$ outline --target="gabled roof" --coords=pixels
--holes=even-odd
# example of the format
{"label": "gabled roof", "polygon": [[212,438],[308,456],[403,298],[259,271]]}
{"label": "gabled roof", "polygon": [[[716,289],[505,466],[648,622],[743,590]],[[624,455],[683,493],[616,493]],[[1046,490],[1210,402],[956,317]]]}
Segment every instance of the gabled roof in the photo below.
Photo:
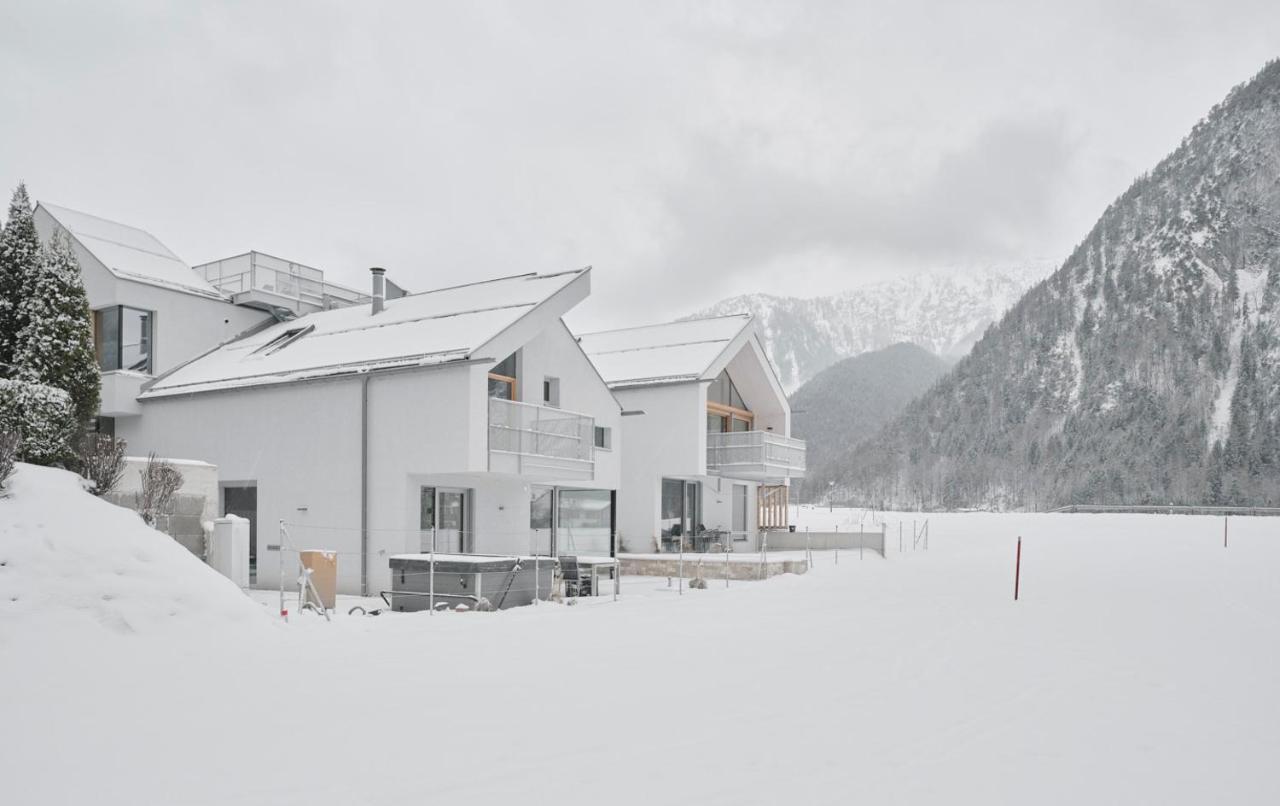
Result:
{"label": "gabled roof", "polygon": [[547,310],[551,323],[586,295],[590,268],[548,275],[526,274],[414,294],[386,301],[384,312],[372,314],[370,305],[360,305],[309,314],[274,325],[221,346],[159,377],[139,398],[145,399],[223,389],[276,384],[376,370],[432,365],[482,358],[500,360],[506,356],[479,355],[477,351],[537,308]]}
{"label": "gabled roof", "polygon": [[747,313],[585,334],[579,336],[579,342],[610,388],[691,381],[713,378],[721,356],[754,333],[753,317]]}
{"label": "gabled roof", "polygon": [[159,286],[219,299],[226,298],[156,238],[141,229],[40,201],[38,207],[42,208],[60,225],[66,230],[109,271],[118,278]]}

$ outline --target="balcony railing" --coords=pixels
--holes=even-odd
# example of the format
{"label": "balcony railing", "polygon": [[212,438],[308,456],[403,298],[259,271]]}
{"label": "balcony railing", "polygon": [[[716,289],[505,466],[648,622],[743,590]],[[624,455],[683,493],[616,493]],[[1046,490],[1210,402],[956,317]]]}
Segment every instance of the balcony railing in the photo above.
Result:
{"label": "balcony railing", "polygon": [[194,267],[212,285],[242,304],[251,304],[257,301],[279,306],[283,303],[301,313],[332,307],[368,302],[368,296],[349,288],[324,281],[324,271],[261,253],[252,252],[246,254]]}
{"label": "balcony railing", "polygon": [[507,472],[546,479],[589,480],[594,479],[594,419],[588,416],[555,408],[493,398],[489,399],[489,470],[497,472]]}
{"label": "balcony railing", "polygon": [[804,441],[766,431],[748,431],[744,432],[709,433],[707,437],[707,472],[750,479],[775,480],[804,476],[806,465],[806,446]]}

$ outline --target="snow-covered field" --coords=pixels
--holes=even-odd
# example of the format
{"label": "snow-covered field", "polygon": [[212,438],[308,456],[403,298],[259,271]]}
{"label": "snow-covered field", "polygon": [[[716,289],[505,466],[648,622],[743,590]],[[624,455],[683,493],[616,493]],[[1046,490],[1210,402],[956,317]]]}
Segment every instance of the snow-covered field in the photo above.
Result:
{"label": "snow-covered field", "polygon": [[[1280,519],[1231,519],[1229,549],[1222,548],[1222,519],[1175,516],[966,514],[930,517],[930,550],[911,552],[906,514],[907,552],[896,552],[896,516],[890,515],[890,557],[820,554],[811,574],[671,594],[664,580],[626,578],[621,600],[470,614],[390,614],[375,618],[295,616],[287,627],[271,618],[272,603],[247,616],[235,588],[199,578],[200,565],[145,539],[136,524],[113,521],[91,501],[49,511],[30,468],[22,468],[14,497],[0,502],[0,772],[0,803],[211,804],[574,803],[1213,803],[1280,803],[1274,763],[1280,752]],[[133,564],[110,565],[112,541],[147,568],[171,567],[182,591],[151,581],[132,586]],[[1013,544],[1024,535],[1022,601],[1012,602]],[[95,534],[67,531],[79,508],[112,529]],[[806,510],[802,519],[817,528],[858,514]],[[100,611],[127,600],[126,628]],[[150,596],[165,616],[142,616]],[[117,581],[110,601],[97,588]],[[94,558],[111,572],[90,572]]]}

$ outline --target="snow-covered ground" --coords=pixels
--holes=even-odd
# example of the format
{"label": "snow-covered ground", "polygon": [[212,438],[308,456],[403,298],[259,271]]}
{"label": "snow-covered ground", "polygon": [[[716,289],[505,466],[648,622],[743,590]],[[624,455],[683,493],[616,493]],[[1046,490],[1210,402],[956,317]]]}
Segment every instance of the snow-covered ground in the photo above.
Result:
{"label": "snow-covered ground", "polygon": [[[487,613],[293,619],[279,625],[270,596],[257,605],[264,618],[245,617],[239,592],[220,584],[189,583],[192,617],[134,618],[132,631],[90,616],[103,575],[80,569],[60,577],[52,560],[32,569],[25,559],[37,543],[54,553],[82,553],[86,536],[63,532],[34,515],[23,485],[0,506],[0,592],[0,803],[203,804],[570,803],[1196,803],[1280,803],[1280,783],[1272,769],[1280,747],[1280,641],[1280,519],[1231,519],[1229,549],[1222,548],[1222,519],[1178,516],[977,514],[930,516],[930,550],[872,555],[818,553],[812,573],[673,594],[664,579],[626,578],[622,597]],[[8,602],[18,578],[28,591],[45,576],[58,594],[21,609]],[[164,604],[173,594],[149,583],[129,592],[127,565],[117,594],[142,607],[152,590]],[[1022,602],[1012,602],[1013,545],[1024,536]],[[805,510],[801,522],[817,527],[861,514]],[[138,534],[113,522],[135,554]],[[166,552],[158,563],[191,568]],[[73,606],[59,603],[83,582]],[[91,535],[110,548],[116,534]]]}

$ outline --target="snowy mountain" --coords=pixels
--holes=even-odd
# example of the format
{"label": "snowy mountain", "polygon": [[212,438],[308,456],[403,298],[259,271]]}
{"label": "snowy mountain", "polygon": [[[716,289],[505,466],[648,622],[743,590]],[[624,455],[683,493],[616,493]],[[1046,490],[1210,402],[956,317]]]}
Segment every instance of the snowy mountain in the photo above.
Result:
{"label": "snowy mountain", "polygon": [[1036,282],[1049,273],[1047,265],[1014,269],[956,270],[925,273],[863,285],[833,296],[806,298],[751,294],[728,298],[694,315],[711,316],[748,312],[758,318],[766,345],[788,394],[838,360],[907,341],[946,359],[965,355],[985,330]]}
{"label": "snowy mountain", "polygon": [[1043,508],[1072,503],[1280,505],[1280,61],[1274,61],[1210,112],[1170,155],[1111,204],[1060,269],[1025,295],[949,374],[877,436],[851,452],[840,481],[849,497],[885,504],[936,507],[981,506]]}

